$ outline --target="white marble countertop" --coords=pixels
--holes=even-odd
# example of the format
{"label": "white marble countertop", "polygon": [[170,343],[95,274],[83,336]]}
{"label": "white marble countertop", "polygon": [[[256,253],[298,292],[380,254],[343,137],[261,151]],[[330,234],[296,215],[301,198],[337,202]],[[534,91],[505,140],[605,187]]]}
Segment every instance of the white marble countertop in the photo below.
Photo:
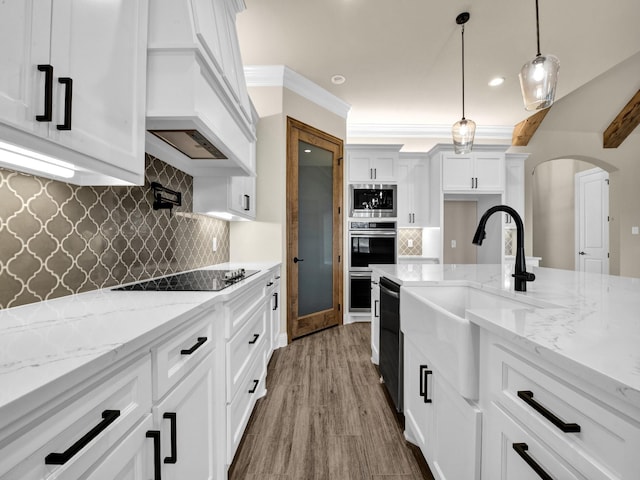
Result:
{"label": "white marble countertop", "polygon": [[556,308],[524,308],[520,310],[470,310],[468,317],[472,322],[521,346],[569,372],[603,388],[640,409],[640,279],[536,267],[528,269],[536,274],[536,280],[527,284],[527,292],[513,292],[512,265],[458,265],[398,264],[398,265],[373,265],[372,270],[406,287],[446,284],[469,285],[514,298],[522,296],[559,306]]}
{"label": "white marble countertop", "polygon": [[53,396],[68,385],[80,382],[87,376],[127,356],[201,312],[236,295],[253,282],[262,280],[277,263],[230,264],[226,263],[207,267],[213,269],[228,269],[245,268],[260,272],[219,292],[175,292],[98,290],[23,306],[0,310],[0,413],[0,429],[12,421],[15,412],[28,408],[30,402],[42,403],[44,396]]}

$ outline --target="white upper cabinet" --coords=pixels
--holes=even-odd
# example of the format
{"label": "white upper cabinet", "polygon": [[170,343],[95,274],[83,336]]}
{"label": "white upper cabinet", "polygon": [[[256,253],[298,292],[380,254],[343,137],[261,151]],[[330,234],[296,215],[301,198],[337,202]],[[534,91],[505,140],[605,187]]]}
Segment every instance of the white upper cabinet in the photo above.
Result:
{"label": "white upper cabinet", "polygon": [[398,227],[414,227],[416,228],[429,226],[430,218],[430,196],[429,161],[426,155],[410,154],[401,154],[399,159],[397,169],[398,191]]}
{"label": "white upper cabinet", "polygon": [[348,183],[383,183],[388,182],[395,183],[397,180],[397,168],[399,155],[400,145],[349,145],[346,147],[347,153],[347,161]]}
{"label": "white upper cabinet", "polygon": [[465,155],[457,155],[453,153],[446,153],[442,155],[442,187],[444,192],[453,191],[461,192],[465,191],[484,192],[502,192],[504,188],[505,167],[504,158],[504,153],[498,152],[473,152]]}
{"label": "white upper cabinet", "polygon": [[254,220],[256,216],[256,177],[194,177],[194,183],[193,212],[206,214],[229,220]]}
{"label": "white upper cabinet", "polygon": [[16,164],[4,155],[2,166],[77,184],[142,184],[144,180],[144,130],[147,24],[148,4],[146,0],[135,2],[116,0],[105,2],[88,2],[79,0],[1,2],[0,7],[0,121],[0,142],[11,144],[1,148],[16,150],[18,146],[28,150]]}

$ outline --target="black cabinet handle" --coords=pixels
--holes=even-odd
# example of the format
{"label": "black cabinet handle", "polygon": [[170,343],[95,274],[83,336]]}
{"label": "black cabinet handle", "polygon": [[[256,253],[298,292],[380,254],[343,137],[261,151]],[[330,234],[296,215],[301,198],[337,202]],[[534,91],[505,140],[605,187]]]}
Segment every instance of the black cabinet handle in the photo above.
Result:
{"label": "black cabinet handle", "polygon": [[62,453],[50,453],[45,458],[45,464],[50,465],[63,465],[68,461],[94,439],[120,416],[120,410],[104,410],[102,413],[103,420],[65,451]]}
{"label": "black cabinet handle", "polygon": [[171,429],[170,432],[170,437],[171,455],[164,458],[164,464],[175,464],[177,461],[177,414],[174,412],[165,412],[162,418],[170,420]]}
{"label": "black cabinet handle", "polygon": [[375,318],[379,318],[379,300],[375,300],[374,303],[374,316]]}
{"label": "black cabinet handle", "polygon": [[36,120],[40,122],[48,122],[52,120],[52,110],[53,88],[53,66],[46,64],[41,64],[37,66],[38,71],[45,72],[44,101],[44,114],[40,115],[36,115]]}
{"label": "black cabinet handle", "polygon": [[276,280],[279,280],[280,278],[279,274],[278,276],[275,277]]}
{"label": "black cabinet handle", "polygon": [[275,299],[275,301],[273,309],[274,311],[278,309],[278,294],[276,291],[273,295]]}
{"label": "black cabinet handle", "polygon": [[297,257],[294,257],[293,261],[295,262],[293,263],[296,263],[304,261],[304,259],[301,259]]}
{"label": "black cabinet handle", "polygon": [[258,334],[254,334],[254,336],[253,340],[252,340],[247,343],[251,344],[255,344],[257,341],[260,335]]}
{"label": "black cabinet handle", "polygon": [[432,403],[432,399],[428,398],[427,377],[433,373],[432,370],[429,370],[427,365],[420,365],[420,394],[424,399],[424,403]]}
{"label": "black cabinet handle", "polygon": [[161,452],[160,431],[156,430],[150,430],[146,432],[146,438],[152,438],[154,443],[154,480],[161,480]]}
{"label": "black cabinet handle", "polygon": [[72,114],[72,107],[73,85],[73,80],[68,77],[60,77],[58,80],[59,83],[65,85],[64,117],[63,124],[58,124],[57,127],[58,130],[71,130]]}
{"label": "black cabinet handle", "polygon": [[575,423],[566,423],[550,411],[535,400],[533,392],[529,391],[518,391],[516,395],[554,425],[564,433],[576,433],[581,431],[581,427]]}
{"label": "black cabinet handle", "polygon": [[532,457],[527,454],[528,446],[526,443],[513,443],[513,448],[517,453],[532,469],[541,479],[546,480],[554,480]]}
{"label": "black cabinet handle", "polygon": [[267,287],[269,287],[273,285],[273,282],[268,282],[267,285]]}
{"label": "black cabinet handle", "polygon": [[198,337],[196,342],[191,348],[187,349],[182,349],[181,352],[182,355],[191,355],[207,341],[207,337]]}
{"label": "black cabinet handle", "polygon": [[259,380],[253,380],[254,384],[253,388],[249,390],[248,389],[248,393],[253,394],[257,389],[259,382]]}

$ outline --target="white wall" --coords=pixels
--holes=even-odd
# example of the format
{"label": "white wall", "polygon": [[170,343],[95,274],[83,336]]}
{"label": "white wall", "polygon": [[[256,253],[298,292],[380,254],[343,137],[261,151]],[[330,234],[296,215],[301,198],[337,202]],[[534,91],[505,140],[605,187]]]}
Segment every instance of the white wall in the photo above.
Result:
{"label": "white wall", "polygon": [[257,131],[257,165],[256,220],[252,222],[230,222],[230,262],[267,261],[282,261],[281,290],[282,305],[281,312],[281,332],[286,332],[287,264],[288,257],[286,249],[286,140],[286,125],[288,116],[341,139],[346,138],[346,119],[329,111],[315,103],[285,88],[279,87],[249,87],[249,93],[260,118]]}

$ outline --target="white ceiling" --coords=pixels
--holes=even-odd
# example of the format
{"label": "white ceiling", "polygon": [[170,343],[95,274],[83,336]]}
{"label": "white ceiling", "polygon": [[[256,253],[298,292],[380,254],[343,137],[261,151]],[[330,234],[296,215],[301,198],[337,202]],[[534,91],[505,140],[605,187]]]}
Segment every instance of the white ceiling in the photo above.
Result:
{"label": "white ceiling", "polygon": [[[419,125],[451,125],[461,117],[461,34],[455,19],[460,12],[469,11],[471,17],[465,28],[465,57],[466,117],[475,120],[479,127],[512,126],[530,115],[523,107],[517,76],[522,65],[536,55],[535,0],[297,0],[245,0],[247,9],[238,16],[238,28],[244,65],[285,65],[350,104],[348,124]],[[560,59],[561,65],[556,99],[561,98],[640,51],[640,0],[540,0],[540,29],[542,54],[552,53]],[[501,87],[488,87],[488,81],[497,75],[507,79]],[[343,85],[332,85],[330,77],[336,74],[344,75],[347,80]]]}

